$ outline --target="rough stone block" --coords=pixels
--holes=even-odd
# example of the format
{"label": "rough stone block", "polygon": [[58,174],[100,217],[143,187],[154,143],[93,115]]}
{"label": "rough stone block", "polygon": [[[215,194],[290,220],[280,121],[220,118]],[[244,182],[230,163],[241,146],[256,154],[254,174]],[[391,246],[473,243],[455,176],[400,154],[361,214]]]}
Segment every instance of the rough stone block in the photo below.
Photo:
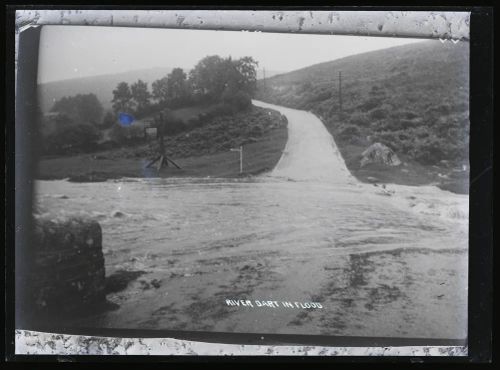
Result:
{"label": "rough stone block", "polygon": [[102,231],[98,222],[90,219],[78,218],[52,219],[38,216],[35,220],[35,229],[30,272],[29,286],[32,307],[34,311],[49,314],[68,314],[82,312],[93,305],[105,302],[105,278],[104,257],[102,251]]}

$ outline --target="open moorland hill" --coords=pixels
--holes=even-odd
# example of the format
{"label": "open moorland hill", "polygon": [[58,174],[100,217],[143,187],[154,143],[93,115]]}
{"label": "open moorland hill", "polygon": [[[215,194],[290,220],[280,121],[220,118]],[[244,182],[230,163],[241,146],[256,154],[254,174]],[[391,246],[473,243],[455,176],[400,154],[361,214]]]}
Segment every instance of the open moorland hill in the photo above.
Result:
{"label": "open moorland hill", "polygon": [[[362,180],[372,177],[389,182],[411,183],[435,183],[442,187],[465,193],[468,182],[469,95],[469,44],[464,42],[423,41],[416,43],[352,56],[329,62],[319,64],[259,81],[259,99],[272,103],[298,109],[310,110],[319,116],[333,135],[351,172]],[[360,168],[361,153],[372,144],[377,142],[387,145],[402,159],[403,165],[395,168],[373,164]],[[339,72],[341,72],[341,100],[339,90]]]}

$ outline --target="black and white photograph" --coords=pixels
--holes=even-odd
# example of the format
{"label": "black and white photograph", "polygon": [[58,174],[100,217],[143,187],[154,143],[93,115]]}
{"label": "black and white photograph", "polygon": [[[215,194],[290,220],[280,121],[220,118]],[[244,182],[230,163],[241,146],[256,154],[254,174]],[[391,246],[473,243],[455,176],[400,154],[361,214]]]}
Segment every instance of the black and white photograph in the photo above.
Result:
{"label": "black and white photograph", "polygon": [[22,313],[30,326],[54,333],[86,328],[298,335],[436,340],[467,346],[468,298],[469,168],[469,40],[462,39],[394,37],[191,29],[70,25],[43,25],[40,33],[37,74],[37,116],[32,125],[36,166],[33,184],[33,245],[23,287],[29,309]]}

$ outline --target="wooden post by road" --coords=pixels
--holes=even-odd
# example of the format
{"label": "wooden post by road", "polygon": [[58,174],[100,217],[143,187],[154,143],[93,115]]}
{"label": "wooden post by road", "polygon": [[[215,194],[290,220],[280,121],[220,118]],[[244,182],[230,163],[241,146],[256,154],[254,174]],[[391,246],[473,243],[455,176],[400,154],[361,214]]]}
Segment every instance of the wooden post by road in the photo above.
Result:
{"label": "wooden post by road", "polygon": [[240,173],[244,172],[243,171],[243,146],[240,146]]}
{"label": "wooden post by road", "polygon": [[238,149],[230,149],[230,151],[235,151],[240,153],[240,175],[243,171],[243,146],[239,146],[241,147]]}

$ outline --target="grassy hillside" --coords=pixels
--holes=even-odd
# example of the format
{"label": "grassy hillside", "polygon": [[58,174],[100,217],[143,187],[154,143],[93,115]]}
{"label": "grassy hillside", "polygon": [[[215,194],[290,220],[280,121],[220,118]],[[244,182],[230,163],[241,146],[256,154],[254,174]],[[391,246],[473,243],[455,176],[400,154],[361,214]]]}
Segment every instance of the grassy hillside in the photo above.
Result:
{"label": "grassy hillside", "polygon": [[[469,106],[469,44],[464,42],[443,44],[439,41],[425,41],[418,43],[356,55],[333,61],[316,65],[260,81],[258,99],[298,109],[311,110],[321,118],[336,140],[351,172],[362,179],[369,175],[393,182],[414,183],[417,179],[422,183],[435,183],[462,192],[466,192],[468,173],[457,169],[468,164]],[[394,150],[405,162],[404,172],[395,169],[371,166],[359,169],[359,155],[373,142],[382,142]],[[339,108],[338,72],[342,72],[342,113]]]}
{"label": "grassy hillside", "polygon": [[45,83],[38,85],[39,93],[40,105],[42,112],[47,113],[52,107],[54,102],[65,96],[74,96],[78,94],[87,94],[91,93],[95,94],[105,109],[111,109],[111,100],[113,96],[112,92],[120,82],[133,83],[140,79],[148,83],[150,90],[152,82],[165,76],[171,72],[172,68],[164,67],[159,67],[142,70],[137,70],[121,73],[80,78]]}

